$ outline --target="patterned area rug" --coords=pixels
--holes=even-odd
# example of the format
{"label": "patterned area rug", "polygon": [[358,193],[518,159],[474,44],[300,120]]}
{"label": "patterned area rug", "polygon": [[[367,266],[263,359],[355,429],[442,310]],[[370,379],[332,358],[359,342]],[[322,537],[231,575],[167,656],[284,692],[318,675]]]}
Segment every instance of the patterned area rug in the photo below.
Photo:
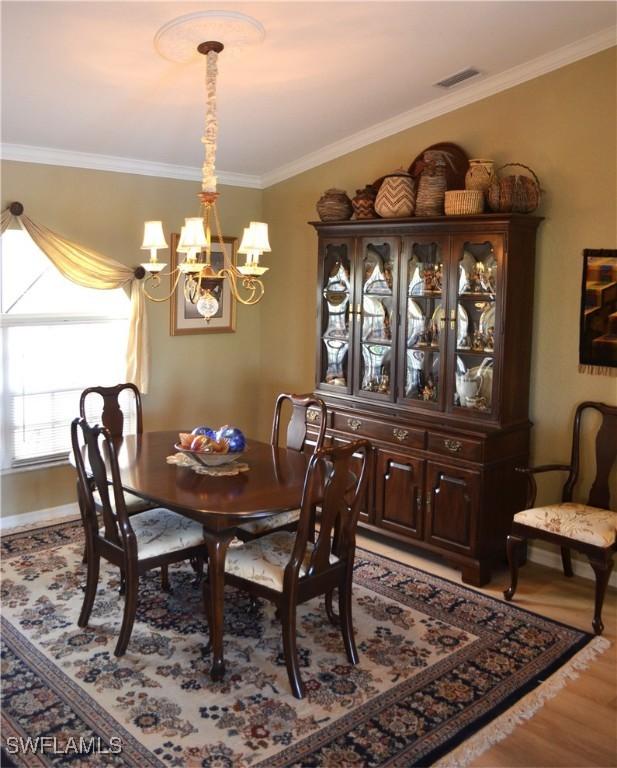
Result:
{"label": "patterned area rug", "polygon": [[[354,619],[360,664],[354,668],[347,662],[339,632],[328,623],[322,601],[314,600],[299,609],[298,627],[300,664],[308,695],[300,702],[289,691],[277,621],[269,604],[252,611],[246,597],[230,588],[225,597],[225,649],[228,672],[223,682],[211,683],[200,590],[192,585],[193,572],[183,564],[171,569],[172,594],[161,592],[157,571],[142,578],[137,619],[126,656],[118,660],[113,654],[122,612],[117,570],[104,564],[90,626],[82,631],[76,624],[83,594],[82,535],[78,522],[4,535],[2,569],[3,765],[207,766],[213,768],[296,766],[312,767],[462,765],[513,727],[608,642],[388,559],[360,550],[355,569]],[[23,754],[27,736],[36,754]]]}

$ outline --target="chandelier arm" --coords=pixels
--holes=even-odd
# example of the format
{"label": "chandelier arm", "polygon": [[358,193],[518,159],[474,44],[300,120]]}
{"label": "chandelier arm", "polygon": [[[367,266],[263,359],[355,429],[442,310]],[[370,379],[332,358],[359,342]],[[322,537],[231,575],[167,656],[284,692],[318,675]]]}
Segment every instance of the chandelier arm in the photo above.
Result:
{"label": "chandelier arm", "polygon": [[[177,274],[173,286],[168,294],[162,298],[155,297],[149,293],[146,287],[147,283],[155,281],[155,276],[152,275],[144,279],[143,286],[143,291],[148,299],[156,303],[161,303],[169,300],[173,296],[175,292],[182,274],[178,269],[164,274],[170,276],[177,272]],[[160,279],[155,283],[155,287],[160,283]]]}
{"label": "chandelier arm", "polygon": [[[243,305],[253,305],[258,303],[263,296],[265,291],[263,283],[258,279],[252,276],[243,276],[239,273],[227,267],[223,267],[216,275],[226,277],[229,281],[231,292],[234,298]],[[240,282],[243,290],[248,291],[248,296],[244,297],[241,295],[238,282]]]}

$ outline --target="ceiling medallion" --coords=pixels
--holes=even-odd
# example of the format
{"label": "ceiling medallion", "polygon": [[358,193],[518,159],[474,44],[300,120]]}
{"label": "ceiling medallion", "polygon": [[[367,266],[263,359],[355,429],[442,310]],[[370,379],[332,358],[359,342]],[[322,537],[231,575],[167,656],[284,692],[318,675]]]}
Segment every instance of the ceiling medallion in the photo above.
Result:
{"label": "ceiling medallion", "polygon": [[164,58],[177,63],[189,63],[199,58],[198,46],[205,41],[216,40],[223,44],[226,50],[236,51],[249,46],[260,44],[265,37],[265,29],[259,21],[247,15],[238,12],[213,10],[193,13],[178,17],[163,25],[157,32],[154,38],[154,44],[158,53]]}

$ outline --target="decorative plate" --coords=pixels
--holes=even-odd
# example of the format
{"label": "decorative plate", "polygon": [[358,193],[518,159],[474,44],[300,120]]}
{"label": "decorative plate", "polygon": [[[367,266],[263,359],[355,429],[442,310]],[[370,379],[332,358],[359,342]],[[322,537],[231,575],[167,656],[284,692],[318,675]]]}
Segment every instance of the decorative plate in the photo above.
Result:
{"label": "decorative plate", "polygon": [[489,327],[495,329],[495,305],[492,301],[487,303],[480,316],[478,325],[480,333],[487,335]]}
{"label": "decorative plate", "polygon": [[220,453],[206,453],[183,448],[180,444],[176,443],[174,446],[175,450],[193,458],[204,466],[217,466],[230,463],[235,461],[243,455],[243,452],[229,453],[224,454]]}
{"label": "decorative plate", "polygon": [[446,160],[446,188],[449,190],[461,190],[465,189],[465,176],[469,166],[469,160],[466,153],[462,148],[455,144],[447,142],[442,142],[430,146],[423,150],[414,160],[409,167],[408,171],[413,177],[417,179],[422,171],[423,163],[423,156],[426,151],[439,151],[443,153]]}
{"label": "decorative plate", "polygon": [[423,310],[417,302],[408,298],[407,307],[407,342],[409,346],[413,346],[416,342],[420,334],[424,331],[425,325],[425,318]]}
{"label": "decorative plate", "polygon": [[[469,324],[468,315],[464,307],[459,302],[457,305],[457,346],[460,344],[467,334],[468,326]],[[438,323],[440,330],[445,323],[442,322],[445,314],[442,304],[438,304],[433,313],[431,320],[432,323]]]}

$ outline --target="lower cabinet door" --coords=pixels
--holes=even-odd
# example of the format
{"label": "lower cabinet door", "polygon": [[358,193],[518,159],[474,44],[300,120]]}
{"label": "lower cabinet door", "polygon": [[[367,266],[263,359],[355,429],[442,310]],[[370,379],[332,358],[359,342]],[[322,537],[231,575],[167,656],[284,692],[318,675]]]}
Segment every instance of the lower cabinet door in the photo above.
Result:
{"label": "lower cabinet door", "polygon": [[479,514],[480,486],[480,474],[471,470],[459,468],[451,465],[427,461],[425,500],[426,540],[438,546],[472,555],[475,548],[477,521]]}
{"label": "lower cabinet door", "polygon": [[[366,488],[363,499],[361,500],[360,507],[359,519],[370,524],[374,523],[373,504],[373,490],[374,479],[373,456],[369,455],[369,461]],[[328,441],[330,445],[336,446],[345,445],[353,441],[343,439],[337,436]],[[359,453],[358,458],[352,460],[352,470],[360,472],[361,466],[361,455]]]}
{"label": "lower cabinet door", "polygon": [[422,497],[424,466],[425,462],[421,459],[387,451],[378,450],[375,469],[375,503],[376,525],[414,538],[423,538]]}

